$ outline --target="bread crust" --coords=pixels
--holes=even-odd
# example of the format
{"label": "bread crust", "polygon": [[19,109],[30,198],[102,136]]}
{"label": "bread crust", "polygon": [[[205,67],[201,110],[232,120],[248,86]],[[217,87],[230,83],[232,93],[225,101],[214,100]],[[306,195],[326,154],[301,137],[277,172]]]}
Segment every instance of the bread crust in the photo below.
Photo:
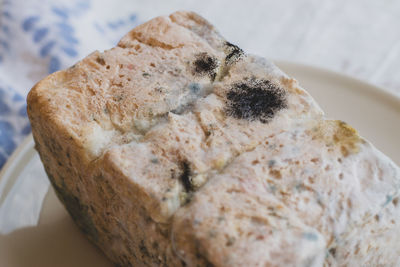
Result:
{"label": "bread crust", "polygon": [[400,263],[399,206],[400,171],[396,165],[357,134],[355,130],[343,122],[328,120],[311,96],[291,78],[265,59],[244,53],[241,49],[223,39],[212,25],[195,13],[180,11],[169,16],[159,17],[137,27],[123,37],[116,47],[101,53],[96,51],[69,69],[53,73],[33,87],[28,96],[28,113],[36,146],[49,178],[58,196],[76,223],[91,241],[119,266],[305,266],[341,266],[368,265],[395,266]]}

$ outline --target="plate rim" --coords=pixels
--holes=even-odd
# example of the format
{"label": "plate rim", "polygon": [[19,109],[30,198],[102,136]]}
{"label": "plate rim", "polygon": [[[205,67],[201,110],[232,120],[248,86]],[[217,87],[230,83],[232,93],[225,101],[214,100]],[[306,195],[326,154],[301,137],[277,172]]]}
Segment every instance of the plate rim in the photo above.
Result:
{"label": "plate rim", "polygon": [[8,171],[12,166],[14,161],[18,158],[23,151],[34,147],[34,142],[32,133],[29,133],[17,147],[13,152],[6,162],[0,170],[0,181],[2,178]]}
{"label": "plate rim", "polygon": [[[34,147],[34,141],[32,133],[28,134],[13,152],[6,162],[0,170],[0,206],[8,193],[9,192],[3,192],[4,190],[6,191],[8,184],[11,188],[14,183],[15,182],[6,177],[11,175],[19,165],[22,158],[27,155],[30,150],[37,152]],[[7,181],[3,181],[4,178]]]}
{"label": "plate rim", "polygon": [[[396,93],[389,90],[382,86],[377,85],[371,82],[363,80],[359,78],[340,71],[334,70],[328,68],[310,64],[284,60],[275,60],[270,60],[280,68],[284,69],[284,66],[290,66],[298,68],[308,69],[314,72],[321,72],[326,75],[340,77],[341,79],[345,79],[351,82],[356,83],[364,86],[362,87],[367,87],[369,91],[375,91],[375,93],[381,94],[390,101],[398,102],[396,104],[400,105],[400,92]],[[295,76],[293,78],[297,80]],[[303,88],[306,90],[307,92],[307,88]],[[301,86],[301,82],[299,80],[300,84]]]}

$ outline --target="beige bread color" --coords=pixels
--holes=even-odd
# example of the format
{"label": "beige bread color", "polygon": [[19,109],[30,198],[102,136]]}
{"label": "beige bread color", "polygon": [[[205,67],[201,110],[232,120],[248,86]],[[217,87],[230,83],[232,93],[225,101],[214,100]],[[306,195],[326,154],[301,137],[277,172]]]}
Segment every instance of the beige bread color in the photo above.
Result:
{"label": "beige bread color", "polygon": [[192,12],[176,12],[169,16],[158,17],[133,29],[113,48],[102,53],[96,51],[68,69],[54,73],[38,83],[30,92],[28,98],[28,112],[37,149],[49,178],[59,198],[82,231],[118,266],[388,266],[400,266],[400,170],[392,161],[359,136],[352,127],[341,121],[327,120],[318,105],[305,90],[266,59],[245,53],[238,47],[228,42],[203,18]]}

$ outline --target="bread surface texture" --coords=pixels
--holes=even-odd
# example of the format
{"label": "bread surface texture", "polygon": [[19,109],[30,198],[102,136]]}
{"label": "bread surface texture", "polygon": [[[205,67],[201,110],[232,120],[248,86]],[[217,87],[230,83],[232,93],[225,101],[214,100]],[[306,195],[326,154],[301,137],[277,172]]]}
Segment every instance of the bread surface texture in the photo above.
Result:
{"label": "bread surface texture", "polygon": [[36,146],[49,178],[59,198],[84,234],[118,266],[400,266],[400,168],[364,139],[350,126],[342,121],[328,120],[314,99],[291,78],[266,59],[248,54],[224,39],[210,23],[193,12],[180,11],[168,16],[157,17],[135,28],[123,37],[116,47],[103,52],[94,52],[70,68],[52,74],[38,83],[28,94],[28,113]]}

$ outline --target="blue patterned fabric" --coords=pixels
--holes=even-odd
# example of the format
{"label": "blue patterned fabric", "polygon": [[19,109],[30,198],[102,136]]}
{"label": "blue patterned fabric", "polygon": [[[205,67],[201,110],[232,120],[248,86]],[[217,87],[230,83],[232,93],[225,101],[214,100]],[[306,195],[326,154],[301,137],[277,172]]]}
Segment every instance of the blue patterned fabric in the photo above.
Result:
{"label": "blue patterned fabric", "polygon": [[139,23],[135,8],[131,5],[116,12],[108,12],[106,5],[114,1],[82,0],[47,0],[43,1],[25,0],[3,0],[0,9],[0,169],[18,145],[31,131],[26,111],[26,96],[32,86],[47,75],[58,70],[68,67],[91,52],[95,49],[102,50],[107,49],[115,45],[124,34]]}

